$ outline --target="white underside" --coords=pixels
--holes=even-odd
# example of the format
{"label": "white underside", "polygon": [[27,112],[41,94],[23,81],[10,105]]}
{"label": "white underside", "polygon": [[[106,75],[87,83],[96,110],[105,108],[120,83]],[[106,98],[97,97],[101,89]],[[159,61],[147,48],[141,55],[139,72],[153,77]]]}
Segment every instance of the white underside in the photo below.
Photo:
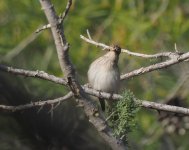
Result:
{"label": "white underside", "polygon": [[92,64],[88,72],[88,76],[89,82],[94,89],[106,92],[110,92],[117,93],[119,87],[120,77],[119,71],[117,67],[116,69],[114,68],[113,70],[113,67],[107,68],[109,69],[103,67],[103,65],[96,67],[95,64]]}

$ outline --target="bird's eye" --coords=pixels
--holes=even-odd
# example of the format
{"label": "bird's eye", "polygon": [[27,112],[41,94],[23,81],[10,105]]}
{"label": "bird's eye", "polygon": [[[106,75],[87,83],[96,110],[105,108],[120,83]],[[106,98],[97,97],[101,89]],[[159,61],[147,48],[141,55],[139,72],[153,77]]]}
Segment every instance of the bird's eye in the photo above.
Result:
{"label": "bird's eye", "polygon": [[121,53],[121,49],[118,45],[114,45],[114,51],[119,54]]}

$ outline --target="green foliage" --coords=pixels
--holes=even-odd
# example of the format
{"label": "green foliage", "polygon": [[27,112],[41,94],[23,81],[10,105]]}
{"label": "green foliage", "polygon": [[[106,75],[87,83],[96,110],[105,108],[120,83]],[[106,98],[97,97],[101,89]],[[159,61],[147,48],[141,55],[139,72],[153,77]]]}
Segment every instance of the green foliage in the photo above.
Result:
{"label": "green foliage", "polygon": [[137,123],[135,118],[138,111],[139,111],[140,107],[140,103],[139,103],[135,101],[136,99],[134,95],[131,91],[127,90],[125,90],[122,96],[124,97],[116,103],[114,103],[112,109],[111,107],[111,112],[108,113],[112,116],[111,117],[109,121],[109,122],[112,127],[114,131],[115,135],[117,135],[121,137],[126,135],[130,132],[136,127]]}
{"label": "green foliage", "polygon": [[[121,47],[137,52],[150,54],[157,53],[164,51],[170,51],[174,52],[174,43],[177,43],[178,50],[182,52],[188,51],[189,43],[189,1],[169,0],[154,1],[150,0],[93,0],[89,1],[79,0],[73,0],[73,4],[69,13],[65,20],[64,24],[65,34],[67,39],[70,44],[70,54],[71,60],[75,66],[79,75],[79,80],[86,84],[87,80],[87,69],[92,61],[103,53],[100,49],[80,39],[79,34],[86,35],[86,29],[89,29],[91,35],[94,40],[110,45],[116,43],[120,44]],[[33,34],[38,27],[46,24],[47,21],[38,1],[32,0],[19,1],[11,0],[0,0],[0,59],[3,58],[23,41],[32,34]],[[43,70],[58,76],[62,76],[54,44],[50,30],[44,30],[34,41],[30,43],[9,61],[5,61],[15,67],[32,70]],[[155,100],[164,99],[175,84],[182,72],[187,70],[188,66],[182,64],[158,71],[152,72],[123,82],[120,86],[126,87],[135,93],[136,98],[145,99],[150,101]],[[136,57],[131,57],[125,54],[121,54],[119,64],[121,73],[128,72],[138,68],[154,64],[161,60],[154,60],[143,59]],[[157,115],[142,110],[137,116],[139,118],[139,124],[142,130],[137,132],[133,138],[136,144],[143,139],[147,130],[151,128],[151,124],[158,124]],[[47,97],[57,92],[63,95],[66,92],[64,87],[58,85],[54,86],[46,81],[27,79],[34,86],[29,88],[31,92],[37,94],[45,91]],[[52,0],[58,14],[62,13],[66,5],[67,1],[57,0]],[[153,145],[161,145],[160,138],[155,140],[150,144],[146,145],[144,149]],[[189,136],[171,139],[185,141]],[[180,144],[176,145],[182,145],[182,150],[187,146],[187,142]],[[136,141],[136,135],[138,136],[138,140]]]}

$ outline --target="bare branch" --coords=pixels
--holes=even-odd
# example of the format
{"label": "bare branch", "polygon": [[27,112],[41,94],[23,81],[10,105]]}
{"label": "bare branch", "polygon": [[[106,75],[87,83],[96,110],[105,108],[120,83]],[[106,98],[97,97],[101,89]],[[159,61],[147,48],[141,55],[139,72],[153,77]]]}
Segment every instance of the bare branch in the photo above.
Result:
{"label": "bare branch", "polygon": [[178,53],[179,52],[177,48],[177,44],[175,42],[174,47],[176,52]]}
{"label": "bare branch", "polygon": [[92,39],[90,33],[88,29],[86,30],[88,31],[86,31],[89,39]]}
{"label": "bare branch", "polygon": [[[153,58],[164,57],[168,57],[171,59],[160,63],[158,63],[154,64],[147,67],[143,67],[135,70],[131,72],[127,73],[123,75],[121,75],[121,80],[127,79],[132,77],[136,76],[149,72],[156,70],[165,68],[172,65],[176,64],[183,61],[187,61],[189,58],[189,52],[185,53],[179,53],[178,51],[174,53],[172,52],[167,52],[161,53],[150,55],[138,53],[135,53],[125,49],[122,49],[122,52],[125,52],[129,54],[130,55],[138,56],[146,58]],[[106,49],[113,49],[113,47],[106,45],[102,43],[99,43],[95,41],[90,38],[87,38],[81,35],[80,36],[81,38],[87,42],[92,44],[103,48],[103,50]]]}
{"label": "bare branch", "polygon": [[[30,71],[21,69],[15,69],[11,67],[7,67],[3,65],[0,65],[0,70],[14,74],[19,75],[21,75],[29,77],[34,77],[50,81],[56,83],[56,84],[67,85],[64,79],[54,76],[42,71],[40,71],[42,73],[38,75],[39,71]],[[140,101],[142,106],[142,107],[159,110],[171,112],[178,113],[186,114],[189,115],[188,110],[188,109],[180,107],[173,106],[169,105],[163,104],[147,101]],[[91,88],[90,88],[85,85],[82,87],[86,93],[97,97],[101,97],[107,99],[107,100],[109,99],[118,100],[122,98],[122,96],[117,94],[112,94],[104,92],[100,92]],[[35,105],[29,106],[30,109],[30,107],[41,106],[41,105],[45,104],[46,101],[42,101],[44,102],[43,104],[41,103],[40,105],[36,103]],[[10,109],[11,111],[14,106],[11,106],[11,108],[0,106],[0,108],[6,109],[8,110]],[[57,100],[52,100],[50,104],[58,103],[57,102]],[[73,96],[73,93],[71,92],[67,93],[71,96]],[[17,110],[26,109],[22,105],[20,109]],[[139,102],[138,100],[135,101]],[[28,106],[26,106],[27,108],[28,108]],[[7,71],[10,70],[12,71]],[[188,79],[188,74],[187,77]],[[15,112],[17,109],[16,107],[16,109]],[[29,105],[31,105],[30,103]],[[14,109],[13,110],[14,112]]]}
{"label": "bare branch", "polygon": [[141,100],[141,105],[146,108],[155,109],[159,111],[165,111],[169,112],[182,114],[189,115],[189,109],[187,108],[186,108],[175,106],[164,104],[163,104],[152,102],[147,101],[143,100],[142,102]]}
{"label": "bare branch", "polygon": [[92,101],[85,93],[81,86],[77,80],[75,73],[75,70],[69,58],[69,45],[64,34],[64,29],[59,22],[59,19],[52,4],[50,0],[39,0],[49,23],[50,25],[51,23],[51,29],[55,44],[58,55],[60,65],[66,79],[67,79],[70,90],[74,93],[74,97],[78,100],[80,104],[84,106],[84,110],[88,117],[89,117],[89,121],[97,128],[101,136],[111,145],[112,149],[125,149],[122,142],[120,142],[114,137],[112,132],[111,130],[106,123],[104,119],[103,115],[98,113],[98,108],[94,105]]}
{"label": "bare branch", "polygon": [[163,62],[154,64],[147,67],[142,67],[131,72],[127,73],[123,75],[121,75],[121,80],[127,79],[133,77],[146,73],[156,70],[165,68],[172,65],[182,62],[188,59],[189,57],[189,52],[188,52],[186,53],[185,53],[173,59],[168,60]]}
{"label": "bare branch", "polygon": [[[174,59],[159,63],[151,65],[147,67],[142,67],[140,68],[125,74],[121,75],[121,80],[129,79],[130,78],[141,75],[142,74],[146,73],[160,69],[162,69],[170,66],[188,59],[189,57],[189,52],[184,54],[183,54],[179,57],[176,59]],[[0,70],[14,74],[18,75],[22,75],[30,77],[33,77],[42,78],[46,80],[53,80],[53,82],[60,84],[68,85],[66,84],[68,84],[66,80],[65,79],[61,79],[54,76],[48,74],[43,71],[32,71],[20,69],[16,69],[11,67],[3,66],[5,65],[0,65]]]}
{"label": "bare branch", "polygon": [[[165,52],[161,53],[153,54],[152,55],[139,53],[131,52],[130,50],[126,49],[122,49],[122,52],[124,52],[130,55],[135,56],[146,58],[156,58],[163,57],[167,57],[173,59],[171,58],[175,58],[179,56],[181,56],[179,55],[183,53],[181,53],[175,52],[177,53],[173,52]],[[113,48],[113,47],[106,45],[102,43],[97,42],[91,39],[92,38],[87,38],[82,35],[80,35],[80,38],[91,44],[96,45],[98,47],[100,47],[104,49],[102,50],[108,49],[112,50]]]}
{"label": "bare branch", "polygon": [[72,0],[68,0],[65,10],[60,16],[60,18],[59,22],[62,23],[66,17],[69,11],[72,4]]}
{"label": "bare branch", "polygon": [[[144,100],[136,100],[138,99],[134,100],[138,103],[140,103],[142,107],[147,108],[154,109],[160,111],[165,111],[174,113],[178,113],[182,114],[189,115],[189,109],[187,108],[180,107],[168,105],[166,104],[164,104],[153,102],[148,101]],[[119,100],[124,97],[120,96],[122,95],[114,94],[112,95],[111,93],[101,92],[98,91],[87,87],[85,86],[84,88],[85,92],[91,95],[98,97],[104,98],[108,100],[110,99],[111,100]]]}
{"label": "bare branch", "polygon": [[[32,102],[29,104],[22,105],[16,106],[14,106],[0,105],[0,109],[12,111],[13,112],[21,110],[28,109],[33,107],[37,107],[42,106],[56,104],[56,103],[59,104],[59,103],[68,99],[72,97],[74,93],[70,92],[63,97],[57,98],[58,99],[48,100],[42,101]],[[176,106],[169,105],[160,103],[152,102],[144,100],[139,100],[135,99],[135,102],[140,103],[142,107],[156,110],[160,111],[164,111],[168,112],[181,114],[188,115],[189,115],[189,109],[187,108],[180,107]],[[85,86],[83,87],[85,91],[85,92],[89,94],[97,97],[106,98],[107,100],[112,99],[110,100],[115,100],[115,101],[119,100],[123,98],[121,95],[108,93],[104,92],[100,92],[91,88]]]}
{"label": "bare branch", "polygon": [[52,25],[49,24],[45,25],[39,28],[34,32],[37,33],[38,33],[42,31],[43,30],[45,30],[51,28],[51,26]]}
{"label": "bare branch", "polygon": [[[123,75],[122,74],[121,79],[127,79],[131,77],[146,73],[154,70],[161,69],[179,62],[184,61],[184,60],[189,58],[189,53],[186,53],[181,55],[175,59],[173,59],[160,63],[143,68],[138,69],[125,75]],[[14,69],[10,67],[6,67],[2,65],[0,65],[0,69],[4,71],[9,72],[15,74],[23,75],[33,77],[43,78],[46,80],[54,81],[59,84],[62,84],[67,85],[67,83],[65,80],[61,79],[60,80],[56,77],[51,75],[50,76],[46,73],[42,71],[27,71],[18,69]],[[171,112],[178,113],[188,114],[188,109],[180,107],[173,106],[162,104],[151,102],[146,101],[142,101],[142,106],[146,108],[149,108],[159,110],[167,111]],[[108,99],[108,98],[109,97],[113,98],[117,96],[115,95],[112,96],[111,94],[106,93],[99,95],[99,91],[96,91],[95,91],[95,89],[91,94],[85,86],[84,90],[88,93],[92,95],[96,94],[97,97],[103,96]],[[107,98],[106,96],[108,95],[108,97]]]}
{"label": "bare branch", "polygon": [[42,79],[46,80],[51,81],[58,84],[67,85],[67,83],[65,79],[59,78],[53,75],[51,75],[43,71],[33,71],[21,69],[14,68],[5,66],[6,65],[1,65],[0,63],[0,70],[6,72],[17,75],[20,75],[28,77],[33,77]]}
{"label": "bare branch", "polygon": [[[72,4],[72,0],[68,0],[65,10],[60,16],[59,19],[59,24],[61,24],[63,22],[67,15],[69,11]],[[45,25],[35,31],[35,33],[38,33],[42,31],[43,30],[45,30],[51,28],[51,26],[52,25],[48,24],[46,25]]]}
{"label": "bare branch", "polygon": [[113,50],[113,47],[106,45],[102,43],[97,42],[93,40],[91,39],[93,38],[87,38],[82,35],[80,35],[80,38],[91,44],[96,45],[98,47],[100,47],[104,49],[102,50],[109,49]]}
{"label": "bare branch", "polygon": [[40,101],[34,102],[30,102],[32,103],[22,105],[14,106],[0,105],[0,109],[11,111],[13,112],[17,111],[31,108],[35,107],[39,107],[47,105],[50,105],[58,103],[58,104],[63,101],[67,100],[73,96],[72,92],[70,92],[63,97],[58,98],[51,100]]}

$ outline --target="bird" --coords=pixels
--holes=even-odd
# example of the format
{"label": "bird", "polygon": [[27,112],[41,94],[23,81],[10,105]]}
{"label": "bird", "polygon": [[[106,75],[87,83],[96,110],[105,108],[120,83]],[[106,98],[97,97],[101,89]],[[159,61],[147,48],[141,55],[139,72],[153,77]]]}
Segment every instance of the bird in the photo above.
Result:
{"label": "bird", "polygon": [[[90,86],[94,89],[100,91],[107,92],[112,94],[114,93],[118,93],[120,82],[120,73],[118,65],[119,56],[121,52],[121,48],[117,45],[114,45],[113,48],[107,50],[109,51],[104,55],[98,58],[93,62],[91,64],[89,67],[88,74],[88,81]],[[105,111],[105,102],[103,98],[99,98],[99,100],[101,107],[102,111]],[[111,105],[111,103],[112,102],[108,101],[108,104]]]}

